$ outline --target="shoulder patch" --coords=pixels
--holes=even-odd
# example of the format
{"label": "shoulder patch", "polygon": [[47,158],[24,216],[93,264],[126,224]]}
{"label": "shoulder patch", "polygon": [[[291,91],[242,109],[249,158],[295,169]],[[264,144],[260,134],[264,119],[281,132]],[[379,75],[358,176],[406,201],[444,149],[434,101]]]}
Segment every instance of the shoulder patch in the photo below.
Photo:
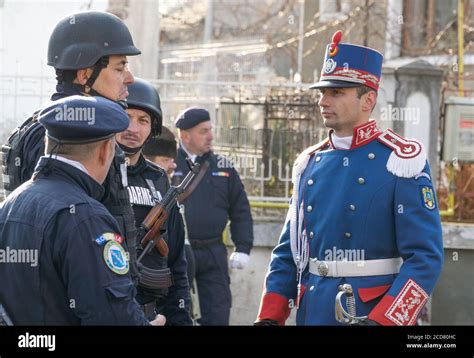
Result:
{"label": "shoulder patch", "polygon": [[426,163],[427,156],[422,144],[416,140],[406,139],[397,134],[390,129],[388,129],[376,139],[380,142],[391,149],[392,151],[386,165],[388,171],[393,174],[399,177],[410,178],[414,177],[422,172]]}
{"label": "shoulder patch", "polygon": [[420,187],[421,194],[422,198],[422,202],[425,208],[429,210],[433,210],[436,208],[436,204],[434,191],[432,187],[428,185],[425,185]]}
{"label": "shoulder patch", "polygon": [[103,254],[104,260],[108,268],[112,271],[120,275],[126,275],[129,271],[129,259],[127,254],[121,245],[115,241],[112,240],[107,242],[104,248]]}

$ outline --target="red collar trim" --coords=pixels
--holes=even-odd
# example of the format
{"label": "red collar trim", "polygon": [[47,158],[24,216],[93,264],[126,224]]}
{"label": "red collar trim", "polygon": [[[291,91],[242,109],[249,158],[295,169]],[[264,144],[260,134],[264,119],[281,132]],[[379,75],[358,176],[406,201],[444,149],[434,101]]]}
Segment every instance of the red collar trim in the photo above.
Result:
{"label": "red collar trim", "polygon": [[[380,136],[382,133],[382,131],[378,129],[377,125],[375,120],[370,120],[370,121],[359,126],[353,129],[353,135],[351,147],[346,150],[350,150],[358,148],[369,143]],[[332,134],[334,133],[334,129],[330,129],[328,138],[329,142],[332,149],[339,150],[345,150],[343,149],[337,149],[334,144],[332,140]]]}
{"label": "red collar trim", "polygon": [[353,129],[353,135],[352,144],[350,149],[354,149],[360,147],[369,143],[375,139],[383,133],[377,127],[375,120],[371,120],[364,124]]}

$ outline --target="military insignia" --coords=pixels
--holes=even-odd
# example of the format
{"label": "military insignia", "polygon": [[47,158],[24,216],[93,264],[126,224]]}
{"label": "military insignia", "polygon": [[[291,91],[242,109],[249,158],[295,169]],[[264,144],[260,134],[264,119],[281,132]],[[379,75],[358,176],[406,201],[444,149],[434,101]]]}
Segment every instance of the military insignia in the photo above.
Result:
{"label": "military insignia", "polygon": [[423,204],[427,209],[431,210],[435,209],[436,206],[434,193],[432,188],[428,186],[422,186],[421,189],[422,198]]}
{"label": "military insignia", "polygon": [[414,325],[416,321],[416,318],[428,299],[427,293],[417,284],[410,278],[399,294],[395,299],[385,314],[387,318],[396,324],[401,326],[410,325]]}
{"label": "military insignia", "polygon": [[331,59],[327,59],[324,65],[323,72],[327,74],[328,74],[334,71],[337,65],[337,62],[330,58]]}
{"label": "military insignia", "polygon": [[221,172],[212,172],[212,176],[223,177],[229,177],[230,175],[230,173],[223,171],[219,171]]}
{"label": "military insignia", "polygon": [[128,255],[120,244],[113,240],[109,240],[106,244],[104,248],[103,256],[106,264],[112,271],[120,275],[126,275],[129,271],[129,262]]}

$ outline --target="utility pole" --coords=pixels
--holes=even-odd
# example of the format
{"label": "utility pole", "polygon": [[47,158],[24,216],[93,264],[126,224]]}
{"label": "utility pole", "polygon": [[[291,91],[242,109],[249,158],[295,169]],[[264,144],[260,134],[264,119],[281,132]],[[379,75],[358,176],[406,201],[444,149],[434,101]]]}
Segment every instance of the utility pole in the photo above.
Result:
{"label": "utility pole", "polygon": [[205,26],[204,30],[203,43],[209,43],[212,37],[213,21],[213,10],[214,0],[208,0],[207,3],[207,12],[205,20]]}
{"label": "utility pole", "polygon": [[299,34],[298,49],[297,68],[297,72],[299,75],[300,82],[301,81],[302,75],[303,54],[304,34],[304,24],[305,4],[305,0],[299,0],[300,7],[299,16],[300,17],[299,22]]}
{"label": "utility pole", "polygon": [[458,93],[460,97],[464,97],[464,88],[463,79],[464,65],[463,61],[464,51],[464,0],[458,0],[457,20],[458,26],[457,25],[458,37]]}

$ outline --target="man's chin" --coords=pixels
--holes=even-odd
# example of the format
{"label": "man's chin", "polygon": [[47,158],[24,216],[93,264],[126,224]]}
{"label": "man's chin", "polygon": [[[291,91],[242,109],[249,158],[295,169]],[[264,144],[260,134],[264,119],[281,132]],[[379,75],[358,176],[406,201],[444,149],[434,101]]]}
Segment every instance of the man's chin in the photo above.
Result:
{"label": "man's chin", "polygon": [[323,117],[323,123],[325,127],[330,128],[334,128],[334,124],[335,125],[337,121],[332,118]]}

